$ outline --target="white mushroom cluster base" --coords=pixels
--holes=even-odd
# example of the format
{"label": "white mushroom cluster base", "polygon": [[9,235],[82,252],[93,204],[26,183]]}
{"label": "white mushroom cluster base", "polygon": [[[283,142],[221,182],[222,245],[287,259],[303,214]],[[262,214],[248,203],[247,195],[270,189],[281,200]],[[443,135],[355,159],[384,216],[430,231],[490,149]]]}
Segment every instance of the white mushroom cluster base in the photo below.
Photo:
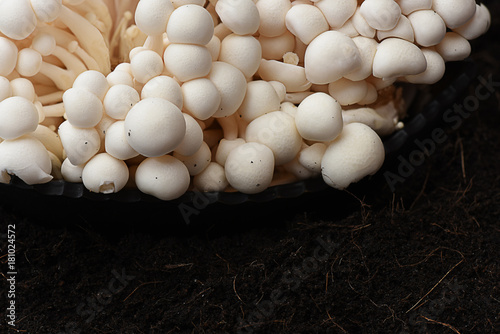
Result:
{"label": "white mushroom cluster base", "polygon": [[113,193],[129,186],[164,200],[173,200],[188,191],[238,191],[249,194],[258,193],[271,186],[321,176],[328,185],[340,189],[380,170],[385,154],[381,138],[404,126],[401,121],[405,107],[395,83],[433,84],[441,79],[445,71],[445,62],[464,60],[471,52],[469,41],[485,33],[490,25],[490,15],[486,7],[471,0],[294,0],[155,0],[123,1],[124,8],[109,0],[18,0],[0,2],[0,182],[9,183],[13,174],[29,184],[40,184],[56,179],[82,183],[91,192]]}

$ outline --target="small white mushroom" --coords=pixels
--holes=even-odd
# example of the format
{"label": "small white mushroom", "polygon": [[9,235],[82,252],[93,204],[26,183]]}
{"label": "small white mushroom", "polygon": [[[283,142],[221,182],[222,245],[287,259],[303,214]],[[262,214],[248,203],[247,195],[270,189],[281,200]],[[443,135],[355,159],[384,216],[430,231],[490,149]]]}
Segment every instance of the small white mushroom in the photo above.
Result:
{"label": "small white mushroom", "polygon": [[18,96],[23,97],[32,102],[34,102],[36,98],[36,93],[33,85],[31,81],[25,78],[15,78],[17,79],[13,79],[10,83],[12,90],[12,95],[14,96]]}
{"label": "small white mushroom", "polygon": [[299,4],[294,6],[287,12],[285,20],[287,29],[294,35],[307,45],[315,38],[322,33],[329,30],[329,26],[321,10],[312,5],[306,4]]}
{"label": "small white mushroom", "polygon": [[361,101],[366,95],[368,91],[368,85],[366,81],[352,81],[346,78],[342,78],[338,80],[329,84],[328,88],[329,94],[343,106],[353,105]]}
{"label": "small white mushroom", "polygon": [[433,0],[432,8],[436,13],[440,15],[446,24],[447,28],[453,29],[457,28],[464,24],[468,21],[474,16],[476,9],[476,0],[456,0],[452,1],[448,0]]}
{"label": "small white mushroom", "polygon": [[98,97],[102,102],[109,88],[109,84],[104,75],[100,72],[94,70],[90,70],[82,73],[76,78],[73,84],[73,88],[81,88],[86,90],[92,93]]}
{"label": "small white mushroom", "polygon": [[340,136],[328,146],[324,154],[321,165],[321,171],[324,181],[332,187],[339,189],[344,189],[352,183],[360,180],[366,176],[371,175],[378,171],[382,165],[385,157],[385,153],[383,144],[379,136],[369,127],[360,123],[352,123],[345,126]]}
{"label": "small white mushroom", "polygon": [[14,139],[35,131],[38,125],[39,117],[37,110],[31,101],[19,96],[13,96],[15,97],[10,97],[0,102],[0,138],[5,139]]}
{"label": "small white mushroom", "polygon": [[42,55],[34,49],[26,48],[19,51],[17,58],[16,71],[21,75],[25,77],[31,77],[36,75],[40,71],[42,64]]}
{"label": "small white mushroom", "polygon": [[397,38],[389,38],[384,40],[378,45],[373,64],[373,75],[378,78],[388,78],[418,74],[424,72],[427,66],[425,57],[421,50],[415,45],[407,41]]}
{"label": "small white mushroom", "polygon": [[233,33],[240,35],[253,35],[259,28],[260,20],[259,11],[253,0],[240,0],[236,1],[228,0],[218,0],[215,6],[215,9],[221,20]]}
{"label": "small white mushroom", "polygon": [[328,146],[323,143],[316,143],[312,145],[304,148],[299,152],[298,161],[302,166],[308,170],[313,173],[317,173],[321,172],[321,164],[322,158]]}
{"label": "small white mushroom", "polygon": [[279,110],[280,100],[273,86],[269,82],[261,80],[248,82],[245,97],[238,111],[239,115],[244,121],[250,122],[256,118],[261,116],[266,113]]}
{"label": "small white mushroom", "polygon": [[302,139],[296,127],[294,118],[291,116],[281,111],[275,111],[259,117],[252,121],[248,126],[246,130],[246,136],[245,140],[248,142],[257,142],[265,145],[271,149],[275,157],[275,162],[277,167],[293,160],[300,150],[302,143]]}
{"label": "small white mushroom", "polygon": [[225,166],[225,173],[229,184],[237,190],[244,193],[251,194],[262,192],[270,185],[273,177],[275,163],[273,153],[269,147],[259,143],[254,142],[250,143],[246,143],[237,147],[231,151],[227,158]]}
{"label": "small white mushroom", "polygon": [[489,28],[491,24],[491,16],[489,11],[486,6],[482,4],[476,6],[476,11],[473,17],[468,21],[462,25],[452,30],[458,33],[466,39],[471,40],[477,38],[486,32]]}
{"label": "small white mushroom", "polygon": [[351,19],[354,27],[358,32],[361,36],[367,37],[370,38],[374,38],[376,33],[375,29],[369,25],[362,15],[360,11],[360,7],[358,7],[358,8],[354,14]]}
{"label": "small white mushroom", "polygon": [[262,51],[262,58],[269,60],[281,60],[285,53],[294,51],[295,45],[295,36],[291,33],[287,31],[283,34],[279,36],[273,37],[268,37],[261,34],[258,39],[261,45]]}
{"label": "small white mushroom", "polygon": [[186,132],[184,138],[174,151],[174,152],[184,156],[191,156],[195,154],[199,150],[203,143],[203,131],[199,124],[194,118],[187,114],[183,113],[185,119],[186,125]]}
{"label": "small white mushroom", "polygon": [[344,75],[344,77],[350,80],[355,81],[359,81],[363,80],[367,78],[372,74],[373,62],[377,49],[378,45],[377,41],[371,38],[360,36],[352,38],[354,43],[358,49],[361,61],[361,66],[357,69],[349,73]]}
{"label": "small white mushroom", "polygon": [[[306,168],[301,164],[299,163],[298,156],[291,161],[283,166],[283,169],[288,172],[292,174],[296,179],[297,180],[303,180],[312,178],[315,174],[310,171],[310,170]],[[291,179],[290,182],[294,182]]]}
{"label": "small white mushroom", "polygon": [[0,1],[0,32],[9,38],[16,40],[22,40],[28,37],[36,28],[37,20],[32,8],[29,0],[17,0],[13,1]]}
{"label": "small white mushroom", "polygon": [[219,109],[221,101],[221,95],[213,82],[205,78],[191,80],[182,84],[181,88],[184,105],[184,109],[195,117],[200,120],[206,120],[214,115]]}
{"label": "small white mushroom", "polygon": [[426,59],[427,67],[425,71],[421,73],[414,75],[410,75],[404,77],[408,82],[416,84],[433,84],[439,81],[443,76],[445,72],[445,62],[439,53],[432,48],[423,48],[422,51]]}
{"label": "small white mushroom", "polygon": [[106,152],[115,158],[121,160],[126,160],[130,159],[139,155],[130,145],[127,140],[127,135],[125,129],[125,121],[117,121],[112,124],[107,128],[105,136],[105,148]]}
{"label": "small white mushroom", "polygon": [[204,77],[210,73],[212,62],[212,57],[206,46],[187,44],[169,44],[165,50],[164,55],[165,68],[182,82],[188,81],[197,78]]}
{"label": "small white mushroom", "polygon": [[338,80],[343,76],[361,67],[361,57],[358,49],[352,39],[341,33],[336,31],[328,31],[321,34],[310,43],[305,54],[305,68],[306,78],[311,82],[315,84],[326,84]]}
{"label": "small white mushroom", "polygon": [[259,68],[262,57],[262,49],[258,40],[252,36],[242,36],[235,34],[230,34],[222,40],[220,50],[219,61],[225,62],[234,66],[242,72],[246,78],[251,78],[256,73]]}
{"label": "small white mushroom", "polygon": [[91,128],[97,125],[100,121],[103,115],[103,105],[100,99],[96,95],[85,89],[81,88],[71,88],[66,91],[63,96],[63,100],[67,118],[71,125],[81,128]]}
{"label": "small white mushroom", "polygon": [[206,46],[211,55],[212,59],[212,61],[217,61],[219,57],[221,44],[221,40],[215,34]]}
{"label": "small white mushroom", "polygon": [[408,15],[408,19],[413,27],[414,32],[415,42],[421,46],[426,47],[434,46],[441,42],[444,37],[446,33],[446,25],[441,16],[432,10],[420,10],[412,13]]}
{"label": "small white mushroom", "polygon": [[12,88],[8,79],[2,76],[0,76],[0,101],[2,101],[7,98],[12,96]]}
{"label": "small white mushroom", "polygon": [[134,105],[125,118],[125,127],[127,135],[127,139],[131,147],[139,153],[147,157],[154,157],[164,155],[172,151],[181,143],[184,138],[186,130],[186,123],[182,113],[177,106],[167,100],[159,98],[147,98]]}
{"label": "small white mushroom", "polygon": [[50,174],[52,169],[50,157],[43,144],[35,138],[29,135],[26,135],[13,140],[5,140],[0,143],[0,183],[9,183],[11,179],[10,175],[15,175],[28,184],[39,184],[46,183],[54,179]]}
{"label": "small white mushroom", "polygon": [[134,56],[131,60],[131,70],[134,77],[137,82],[144,84],[153,78],[161,74],[163,71],[164,66],[162,58],[156,52],[149,50],[142,50]]}
{"label": "small white mushroom", "polygon": [[316,2],[315,0],[314,5],[320,9],[328,22],[330,27],[333,29],[337,29],[343,26],[346,22],[355,12],[358,4],[358,0],[321,0]]}
{"label": "small white mushroom", "polygon": [[431,9],[433,0],[396,0],[400,6],[401,10],[404,15],[408,15],[415,11],[420,10],[427,9]]}
{"label": "small white mushroom", "polygon": [[390,30],[394,28],[397,24],[401,16],[401,9],[397,3],[393,0],[364,0],[360,7],[360,12],[368,24],[372,27],[377,30]]}
{"label": "small white mushroom", "polygon": [[162,75],[153,78],[146,83],[142,89],[141,94],[141,99],[152,98],[162,98],[167,100],[176,105],[179,109],[183,109],[183,98],[181,88],[178,82],[171,77]]}
{"label": "small white mushroom", "polygon": [[18,53],[18,48],[13,42],[8,39],[4,37],[0,36],[0,76],[7,76],[12,73],[16,66]]}
{"label": "small white mushroom", "polygon": [[239,146],[244,144],[245,140],[241,138],[237,138],[233,140],[221,139],[217,148],[215,157],[215,161],[222,166],[225,166],[226,161],[227,157],[232,150]]}
{"label": "small white mushroom", "polygon": [[242,72],[232,65],[219,61],[213,63],[211,71],[208,78],[215,86],[219,92],[221,97],[221,101],[218,109],[212,117],[224,117],[232,115],[239,108],[245,97],[247,82]]}
{"label": "small white mushroom", "polygon": [[304,67],[285,63],[273,60],[268,60],[262,59],[258,72],[258,74],[264,81],[277,81],[282,83],[286,88],[286,92],[300,92],[308,90],[311,86],[313,84],[306,79],[306,72]]}
{"label": "small white mushroom", "polygon": [[191,176],[194,176],[202,172],[208,165],[211,161],[211,151],[207,143],[203,142],[198,151],[193,154],[189,156],[184,156],[174,151],[173,156],[185,164]]}
{"label": "small white mushroom", "polygon": [[333,30],[339,32],[347,36],[352,38],[360,35],[359,33],[354,26],[352,18],[347,21],[346,22],[342,27]]}
{"label": "small white mushroom", "polygon": [[50,152],[56,155],[58,159],[62,161],[64,156],[63,151],[64,150],[60,139],[58,135],[53,131],[46,126],[42,125],[38,125],[35,131],[31,133],[31,137],[32,136],[40,141],[46,148]]}
{"label": "small white mushroom", "polygon": [[68,182],[77,183],[82,183],[82,176],[84,165],[74,165],[70,162],[68,158],[66,158],[62,163],[61,168],[61,172],[64,180]]}
{"label": "small white mushroom", "polygon": [[258,1],[256,4],[259,13],[260,19],[260,24],[258,28],[258,32],[262,35],[269,37],[274,37],[279,36],[283,34],[287,31],[285,20],[286,15],[291,6],[290,0],[270,0],[266,1]]}
{"label": "small white mushroom", "polygon": [[216,162],[210,162],[210,164],[200,173],[196,175],[193,179],[193,184],[196,189],[202,192],[217,192],[224,191],[229,184],[226,177],[224,168]]}
{"label": "small white mushroom", "polygon": [[447,32],[443,40],[436,46],[436,50],[443,58],[445,62],[452,61],[459,61],[463,60],[469,56],[471,52],[471,46],[468,40],[463,37],[455,32]]}
{"label": "small white mushroom", "polygon": [[65,121],[59,126],[58,131],[63,146],[66,154],[71,163],[75,165],[80,165],[85,163],[89,160],[96,154],[99,152],[101,141],[98,131],[94,128],[87,128],[85,129],[72,126],[69,121]]}
{"label": "small white mushroom", "polygon": [[320,141],[329,141],[333,140],[341,133],[343,125],[342,120],[342,110],[340,104],[333,98],[327,94],[319,92],[312,95],[304,99],[298,107],[295,118],[296,127],[301,137],[307,140]]}
{"label": "small white mushroom", "polygon": [[135,22],[138,28],[144,33],[149,36],[148,44],[152,45],[152,49],[156,49],[158,47],[163,45],[163,33],[165,33],[169,17],[175,9],[171,1],[157,0],[142,0],[138,2],[135,12]]}
{"label": "small white mushroom", "polygon": [[212,18],[208,11],[201,6],[193,5],[184,5],[175,9],[170,16],[167,24],[166,31],[168,38],[171,43],[177,43],[190,44],[205,45],[209,43],[213,36],[214,32],[214,26]]}
{"label": "small white mushroom", "polygon": [[137,168],[135,175],[135,183],[141,192],[151,195],[163,200],[172,200],[178,198],[186,192],[190,183],[190,177],[189,172],[185,165],[177,159],[169,155],[165,155],[158,157],[145,159]]}
{"label": "small white mushroom", "polygon": [[119,120],[124,120],[132,107],[140,101],[139,93],[133,88],[127,85],[122,84],[118,84],[111,87],[108,91],[104,99],[103,104],[107,115],[114,119]]}
{"label": "small white mushroom", "polygon": [[51,22],[57,19],[60,14],[62,7],[62,0],[30,0],[31,6],[35,14],[38,19],[43,22]]}
{"label": "small white mushroom", "polygon": [[106,153],[100,153],[92,158],[85,166],[82,173],[82,180],[85,187],[92,192],[107,194],[119,192],[126,184],[129,177],[129,171],[125,162],[117,159]]}
{"label": "small white mushroom", "polygon": [[380,41],[390,37],[394,37],[403,39],[413,43],[415,39],[414,35],[414,31],[412,25],[409,20],[406,16],[402,15],[395,28],[387,31],[377,31],[377,39]]}
{"label": "small white mushroom", "polygon": [[51,55],[54,51],[56,47],[56,40],[54,36],[48,33],[39,33],[33,38],[31,47],[43,56],[47,56]]}

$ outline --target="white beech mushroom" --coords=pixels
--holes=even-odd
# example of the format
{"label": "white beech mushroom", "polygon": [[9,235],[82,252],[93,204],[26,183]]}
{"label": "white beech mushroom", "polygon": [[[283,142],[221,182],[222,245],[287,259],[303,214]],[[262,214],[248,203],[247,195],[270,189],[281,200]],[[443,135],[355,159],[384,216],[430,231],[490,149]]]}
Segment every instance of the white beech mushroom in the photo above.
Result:
{"label": "white beech mushroom", "polygon": [[215,162],[210,162],[208,166],[200,173],[196,175],[193,179],[193,184],[196,189],[202,192],[213,192],[224,191],[229,184],[226,177],[224,168],[219,164]]}
{"label": "white beech mushroom", "polygon": [[0,138],[5,139],[14,139],[30,133],[36,130],[39,120],[38,112],[32,102],[23,97],[13,96],[6,99],[0,102]]}
{"label": "white beech mushroom", "polygon": [[93,192],[106,194],[115,193],[121,190],[127,183],[129,176],[129,171],[127,166],[124,161],[117,159],[106,153],[100,153],[92,158],[90,161],[85,164],[82,173],[82,179],[83,183],[87,189]]}
{"label": "white beech mushroom", "polygon": [[184,105],[184,109],[199,120],[206,120],[214,115],[219,109],[221,102],[221,95],[218,89],[211,80],[204,78],[200,78],[198,79],[191,80],[182,84],[181,89]]}

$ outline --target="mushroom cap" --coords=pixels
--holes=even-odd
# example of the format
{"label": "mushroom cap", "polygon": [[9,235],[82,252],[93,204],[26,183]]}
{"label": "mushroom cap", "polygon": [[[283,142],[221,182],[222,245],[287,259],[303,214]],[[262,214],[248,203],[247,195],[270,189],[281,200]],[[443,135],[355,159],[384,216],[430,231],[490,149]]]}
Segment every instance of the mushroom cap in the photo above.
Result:
{"label": "mushroom cap", "polygon": [[358,0],[320,0],[322,1],[317,1],[313,4],[319,8],[325,17],[328,23],[331,28],[336,29],[342,27],[347,21],[355,12],[358,4]]}
{"label": "mushroom cap", "polygon": [[0,76],[7,76],[15,69],[17,61],[18,50],[17,46],[13,42],[6,38],[0,36]]}
{"label": "mushroom cap", "polygon": [[147,157],[154,157],[164,155],[172,151],[181,143],[184,138],[186,130],[186,123],[182,113],[179,108],[172,103],[164,99],[158,98],[147,98],[134,105],[125,118],[125,127],[127,134],[127,139],[131,147],[141,154]]}
{"label": "mushroom cap", "polygon": [[58,133],[60,138],[68,159],[70,160],[73,165],[82,165],[92,158],[99,151],[101,142],[100,136],[98,132],[95,128],[78,128],[71,125],[69,121],[65,121],[59,126]]}
{"label": "mushroom cap", "polygon": [[47,183],[54,178],[50,175],[52,168],[52,163],[48,152],[40,141],[30,135],[26,135],[12,140],[5,140],[0,143],[0,182],[5,183],[10,182],[10,175],[15,175],[28,184],[38,184]]}
{"label": "mushroom cap", "polygon": [[393,0],[364,0],[360,7],[360,12],[363,17],[370,26],[377,30],[390,30],[394,28],[397,24],[402,14],[400,6]]}
{"label": "mushroom cap", "polygon": [[27,99],[32,102],[35,102],[36,97],[36,93],[32,82],[26,78],[18,77],[20,78],[13,79],[10,83],[12,90],[12,95],[14,96],[18,96],[23,97]]}
{"label": "mushroom cap", "polygon": [[138,2],[135,12],[135,21],[138,28],[147,35],[154,36],[163,34],[166,30],[169,17],[174,10],[174,7],[171,1],[159,0],[142,0]]}
{"label": "mushroom cap", "polygon": [[48,151],[54,153],[59,160],[63,161],[64,149],[61,142],[59,137],[56,132],[53,131],[46,126],[39,124],[34,132],[30,134],[32,136],[37,139],[45,146]]}
{"label": "mushroom cap", "polygon": [[221,44],[221,40],[215,34],[206,46],[212,57],[212,61],[217,61],[219,57]]}
{"label": "mushroom cap", "polygon": [[337,31],[326,31],[314,39],[309,45],[305,54],[304,66],[307,80],[314,84],[326,84],[338,80],[343,76],[361,67],[361,57],[358,48],[351,38]]}
{"label": "mushroom cap", "polygon": [[314,143],[314,144],[303,149],[299,152],[298,157],[298,161],[302,166],[308,170],[313,173],[317,173],[321,172],[321,164],[322,158],[328,146],[323,143]]}
{"label": "mushroom cap", "polygon": [[306,79],[306,71],[304,67],[296,65],[284,63],[284,62],[273,60],[268,60],[262,59],[259,67],[258,74],[264,81],[277,81],[282,83],[286,88],[286,92],[300,92],[308,90],[311,86],[313,84]]}
{"label": "mushroom cap", "polygon": [[101,72],[93,70],[88,70],[78,75],[78,76],[73,83],[73,88],[81,88],[87,90],[95,95],[102,101],[110,87],[108,82],[105,77]]}
{"label": "mushroom cap", "polygon": [[225,139],[221,139],[217,147],[216,153],[215,156],[215,161],[222,166],[225,166],[226,161],[227,157],[232,150],[237,147],[245,143],[245,140],[242,138],[235,138],[237,139],[229,140]]}
{"label": "mushroom cap", "polygon": [[246,95],[238,111],[241,118],[245,121],[250,122],[256,118],[270,112],[279,110],[280,104],[280,100],[272,84],[263,80],[255,80],[257,81],[252,81],[247,84]]}
{"label": "mushroom cap", "polygon": [[275,157],[275,162],[277,166],[285,164],[293,159],[300,150],[302,143],[302,139],[296,127],[294,118],[286,113],[279,111],[275,111],[259,117],[254,120],[246,127],[246,142],[257,142],[265,145],[271,149]]}
{"label": "mushroom cap", "polygon": [[31,6],[36,16],[40,21],[45,22],[51,22],[55,20],[60,14],[62,7],[62,0],[30,0]]}
{"label": "mushroom cap", "polygon": [[372,74],[373,62],[377,49],[378,45],[377,41],[371,38],[361,36],[358,36],[351,38],[358,49],[360,56],[361,62],[361,66],[357,69],[349,73],[344,75],[344,77],[350,80],[354,81],[358,81],[363,80],[367,78]]}
{"label": "mushroom cap", "polygon": [[139,93],[133,88],[127,85],[122,84],[118,84],[111,87],[108,91],[104,99],[103,103],[106,114],[114,119],[119,120],[124,120],[132,107],[140,101]]}
{"label": "mushroom cap", "polygon": [[412,43],[398,38],[389,38],[384,40],[378,45],[373,64],[373,76],[380,78],[388,78],[418,74],[424,72],[427,66],[425,57],[420,49]]}
{"label": "mushroom cap", "polygon": [[476,11],[473,17],[468,21],[464,24],[452,30],[469,40],[472,40],[480,36],[486,32],[489,28],[491,24],[491,15],[487,7],[482,4],[476,6]]}
{"label": "mushroom cap", "polygon": [[457,28],[464,24],[468,21],[474,16],[476,9],[476,0],[433,0],[432,8],[436,13],[440,15],[446,24],[447,28],[453,29]]}
{"label": "mushroom cap", "polygon": [[396,0],[400,6],[401,10],[404,15],[408,15],[415,11],[425,9],[431,9],[433,0]]}
{"label": "mushroom cap", "polygon": [[250,78],[256,73],[259,68],[262,57],[262,49],[258,40],[252,36],[242,36],[235,34],[230,34],[222,40],[220,50],[219,61],[225,62],[234,66],[240,70],[246,78]]}
{"label": "mushroom cap", "polygon": [[126,160],[130,159],[139,155],[139,153],[134,150],[127,141],[127,137],[125,129],[125,121],[117,121],[112,124],[106,129],[105,140],[105,148],[106,152],[115,158],[121,160]]}
{"label": "mushroom cap", "polygon": [[213,82],[206,78],[199,78],[201,79],[196,79],[185,82],[181,87],[182,95],[184,103],[184,109],[200,120],[206,120],[212,116],[219,108],[221,101],[221,95]]}
{"label": "mushroom cap", "polygon": [[211,161],[211,150],[206,142],[202,142],[202,144],[198,150],[193,154],[189,156],[185,156],[178,153],[174,151],[173,156],[185,164],[191,176],[195,176],[204,170],[208,165]]}
{"label": "mushroom cap", "polygon": [[203,143],[203,131],[198,122],[191,116],[185,113],[183,113],[184,118],[186,123],[186,132],[183,140],[177,147],[174,152],[184,156],[191,156],[197,153]]}
{"label": "mushroom cap", "polygon": [[0,101],[2,101],[7,98],[12,96],[12,88],[8,79],[2,76],[0,76]]}
{"label": "mushroom cap", "polygon": [[409,20],[406,16],[402,15],[395,28],[387,31],[377,31],[377,39],[380,41],[387,38],[392,37],[400,38],[408,41],[412,43],[415,41],[414,31],[412,25]]}
{"label": "mushroom cap", "polygon": [[344,189],[350,184],[358,181],[368,175],[371,175],[378,171],[382,165],[385,157],[384,146],[379,136],[369,127],[360,123],[352,123],[345,126],[340,136],[329,145],[324,154],[321,164],[321,171],[324,181],[329,185],[338,189]]}
{"label": "mushroom cap", "polygon": [[81,88],[69,88],[63,95],[64,106],[67,118],[71,125],[81,128],[91,128],[97,125],[100,121],[103,115],[103,105],[100,99],[96,95],[85,89]]}
{"label": "mushroom cap", "polygon": [[279,36],[283,34],[287,31],[285,20],[287,12],[291,7],[291,2],[288,0],[272,0],[270,1],[258,1],[256,4],[259,13],[260,19],[260,24],[258,27],[258,31],[261,35],[269,37],[274,37]]}
{"label": "mushroom cap", "polygon": [[166,29],[168,40],[172,43],[179,43],[204,45],[208,44],[212,38],[214,33],[214,23],[210,14],[205,8],[197,5],[184,5],[175,9],[170,16]]}
{"label": "mushroom cap", "polygon": [[210,164],[200,173],[196,175],[193,179],[193,184],[196,189],[202,192],[218,192],[223,191],[229,184],[226,177],[224,168],[216,162],[210,162]]}
{"label": "mushroom cap", "polygon": [[15,1],[0,1],[0,32],[9,38],[16,40],[22,40],[28,37],[36,29],[37,19],[34,13],[29,0],[17,0]]}
{"label": "mushroom cap", "polygon": [[445,72],[445,62],[441,56],[438,52],[431,48],[423,48],[422,51],[426,59],[427,67],[425,71],[419,74],[406,76],[405,78],[408,82],[416,84],[433,84],[439,81],[443,76]]}
{"label": "mushroom cap", "polygon": [[463,60],[469,56],[471,52],[471,45],[467,39],[455,32],[447,32],[443,40],[436,46],[436,50],[443,58],[445,62],[452,61],[459,61]]}
{"label": "mushroom cap", "polygon": [[167,71],[171,73],[182,82],[188,81],[197,78],[204,77],[210,73],[212,62],[212,56],[205,46],[189,44],[169,44],[165,50],[164,55],[164,60]]}
{"label": "mushroom cap", "polygon": [[229,153],[225,166],[225,174],[229,184],[237,190],[243,193],[250,194],[258,193],[266,189],[270,184],[272,180],[274,172],[274,155],[270,148],[262,144],[254,142],[250,142],[239,146],[234,149]]}
{"label": "mushroom cap", "polygon": [[307,140],[320,141],[330,141],[336,138],[341,133],[343,125],[342,118],[342,110],[341,106],[334,98],[327,94],[319,92],[306,97],[299,105],[295,117],[296,127],[301,137]]}
{"label": "mushroom cap", "polygon": [[61,172],[64,180],[68,182],[78,183],[82,183],[82,176],[84,165],[73,165],[67,157],[62,163],[61,168]]}
{"label": "mushroom cap", "polygon": [[213,63],[211,72],[207,78],[215,85],[221,96],[221,101],[218,110],[213,115],[213,117],[224,117],[232,115],[239,108],[245,97],[247,82],[242,72],[232,65],[224,62],[217,61]]}
{"label": "mushroom cap", "polygon": [[23,97],[13,96],[14,97],[9,97],[0,102],[0,138],[7,139],[14,139],[35,131],[38,125],[39,119],[37,110],[32,102]]}
{"label": "mushroom cap", "polygon": [[19,51],[17,58],[16,71],[21,75],[25,77],[31,77],[35,75],[40,71],[42,64],[42,55],[34,49],[26,48]]}
{"label": "mushroom cap", "polygon": [[108,194],[120,191],[126,184],[129,178],[129,171],[125,162],[117,159],[106,153],[100,153],[95,156],[88,162],[85,165],[82,172],[82,180],[85,187],[92,192]]}
{"label": "mushroom cap", "polygon": [[236,1],[228,0],[218,0],[215,6],[216,11],[224,25],[233,32],[239,35],[251,35],[257,32],[259,28],[260,20],[259,11],[253,0],[240,0]]}
{"label": "mushroom cap", "polygon": [[329,94],[343,106],[346,106],[355,104],[362,100],[366,95],[368,91],[368,85],[366,81],[352,81],[345,78],[341,78],[340,80],[330,83],[328,87]]}
{"label": "mushroom cap", "polygon": [[153,78],[159,75],[163,72],[164,66],[163,60],[160,55],[154,51],[150,50],[142,50],[131,58],[131,70],[134,77],[137,82],[144,84]]}
{"label": "mushroom cap", "polygon": [[440,43],[445,36],[446,32],[446,27],[445,23],[441,17],[435,11],[431,10],[420,10],[412,13],[408,15],[408,19],[413,27],[414,33],[415,42],[421,46],[426,47],[437,45],[439,43]]}
{"label": "mushroom cap", "polygon": [[296,4],[287,12],[285,20],[287,29],[294,35],[307,45],[320,34],[330,29],[327,21],[320,9],[315,6],[307,4]]}
{"label": "mushroom cap", "polygon": [[368,24],[368,23],[361,14],[360,7],[358,7],[358,8],[352,17],[351,20],[354,27],[359,34],[359,35],[370,38],[374,38],[376,34],[376,30]]}
{"label": "mushroom cap", "polygon": [[186,192],[190,183],[190,177],[188,169],[182,162],[170,155],[165,155],[158,157],[148,158],[141,162],[137,168],[135,175],[135,181],[138,188],[142,192],[156,197],[163,200],[172,200],[178,198]]}
{"label": "mushroom cap", "polygon": [[167,100],[175,105],[180,109],[184,108],[183,107],[183,98],[181,88],[178,82],[172,78],[168,76],[161,75],[153,78],[146,83],[142,89],[141,94],[141,99],[152,98],[162,98]]}

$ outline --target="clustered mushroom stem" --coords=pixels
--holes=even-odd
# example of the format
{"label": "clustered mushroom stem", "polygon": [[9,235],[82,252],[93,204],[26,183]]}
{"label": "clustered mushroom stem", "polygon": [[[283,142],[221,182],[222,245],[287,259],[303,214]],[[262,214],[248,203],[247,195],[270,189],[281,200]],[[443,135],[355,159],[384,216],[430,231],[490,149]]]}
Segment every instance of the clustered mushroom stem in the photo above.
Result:
{"label": "clustered mushroom stem", "polygon": [[74,54],[76,54],[84,63],[89,70],[94,70],[99,71],[100,67],[100,66],[95,59],[90,56],[85,50],[80,47],[76,41],[73,43],[76,43]]}
{"label": "clustered mushroom stem", "polygon": [[157,35],[155,36],[148,36],[143,46],[147,49],[151,50],[157,53],[162,57],[163,57],[163,45],[164,47],[163,40],[163,36],[161,35]]}
{"label": "clustered mushroom stem", "polygon": [[237,138],[238,138],[238,126],[237,121],[235,117],[237,117],[234,113],[233,115],[225,117],[217,118],[217,121],[221,127],[223,131],[224,137],[227,140],[233,140]]}
{"label": "clustered mushroom stem", "polygon": [[38,97],[38,101],[44,105],[49,105],[61,102],[62,101],[62,97],[64,93],[63,91],[59,91],[55,92],[44,95]]}
{"label": "clustered mushroom stem", "polygon": [[133,16],[131,12],[130,11],[126,11],[123,15],[119,22],[111,39],[109,48],[112,52],[113,51],[117,48],[120,43],[120,41],[125,34],[126,34],[126,30],[130,21],[132,20]]}
{"label": "clustered mushroom stem", "polygon": [[76,77],[74,73],[68,70],[63,69],[55,65],[49,63],[43,62],[40,69],[40,73],[50,78],[59,89],[64,90],[70,89]]}
{"label": "clustered mushroom stem", "polygon": [[61,117],[64,115],[65,111],[63,102],[60,102],[60,103],[44,106],[42,108],[45,117]]}

